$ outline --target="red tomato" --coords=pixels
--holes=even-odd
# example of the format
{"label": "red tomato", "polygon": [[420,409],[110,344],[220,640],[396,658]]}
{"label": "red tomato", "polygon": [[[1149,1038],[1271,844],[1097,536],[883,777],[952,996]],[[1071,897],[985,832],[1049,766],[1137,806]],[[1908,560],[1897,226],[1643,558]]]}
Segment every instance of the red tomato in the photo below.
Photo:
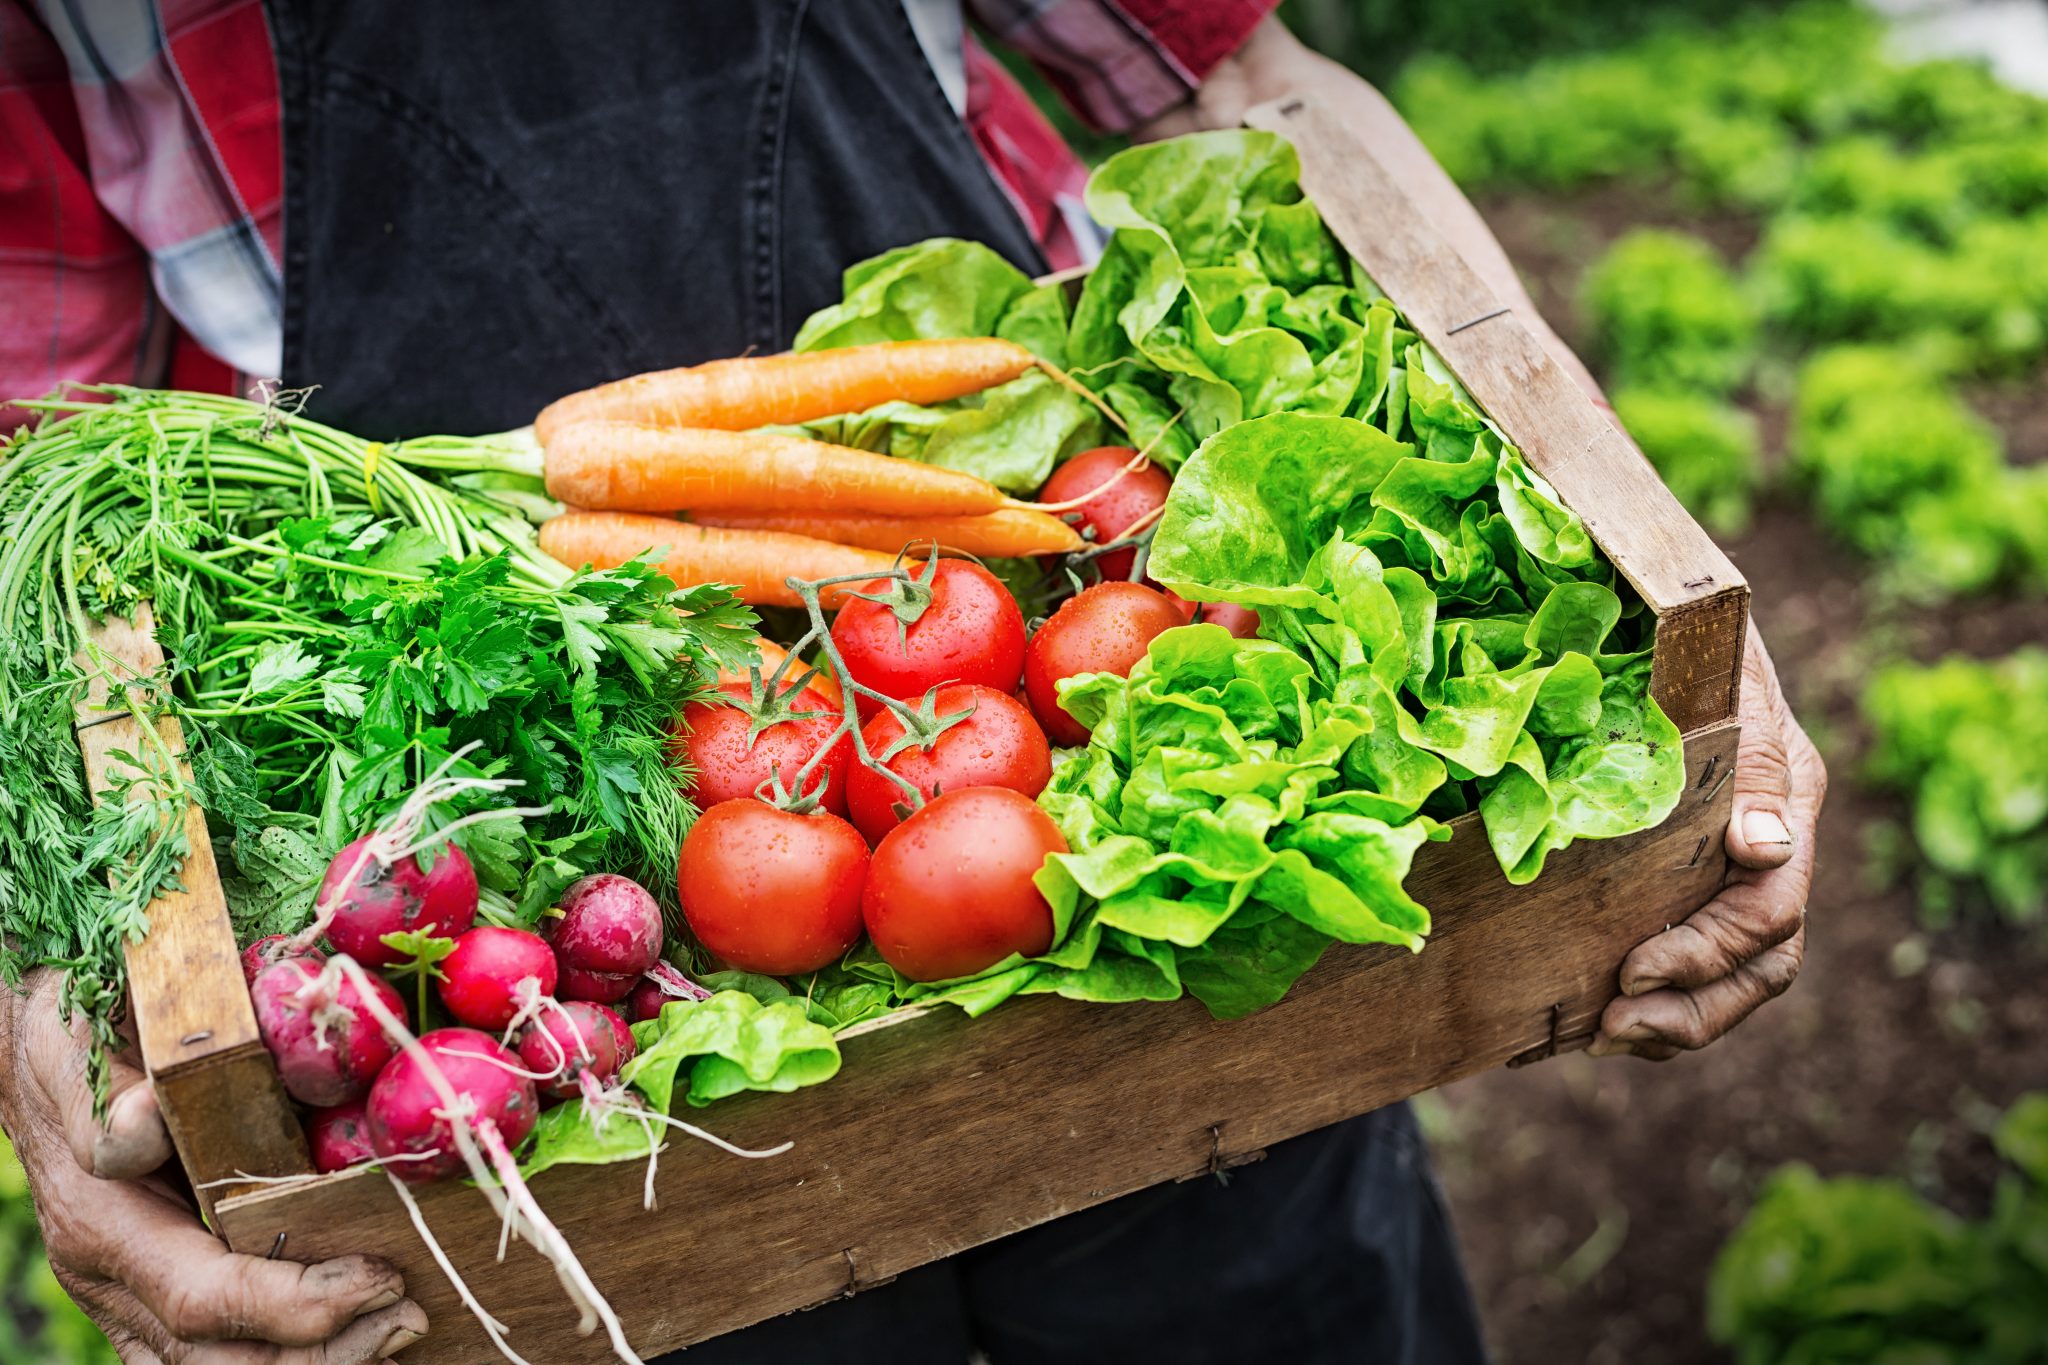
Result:
{"label": "red tomato", "polygon": [[792,975],[816,970],[836,961],[859,940],[862,930],[861,895],[869,864],[868,848],[856,830],[840,817],[820,811],[801,816],[747,797],[715,805],[701,814],[683,843],[678,866],[678,890],[684,919],[706,949],[737,968],[772,975]]}
{"label": "red tomato", "polygon": [[[750,695],[748,684],[726,683],[717,690],[740,705],[708,700],[692,703],[683,710],[671,751],[695,771],[689,793],[701,808],[753,795],[777,771],[785,790],[792,790],[798,773],[839,725],[841,712],[808,686],[792,702],[796,710],[825,713],[814,718],[776,722],[749,741],[750,717],[745,707]],[[846,776],[854,755],[852,736],[841,735],[806,784],[813,792],[824,782],[821,806],[835,815],[844,813]]]}
{"label": "red tomato", "polygon": [[1220,626],[1236,638],[1247,639],[1257,638],[1260,625],[1260,617],[1255,609],[1240,604],[1220,602],[1201,606],[1196,617],[1200,622]]}
{"label": "red tomato", "polygon": [[1181,612],[1162,592],[1131,582],[1106,582],[1089,587],[1068,600],[1032,637],[1026,657],[1025,689],[1033,711],[1050,739],[1063,746],[1086,744],[1089,730],[1059,706],[1056,685],[1061,679],[1085,673],[1108,672],[1125,677],[1144,656],[1151,641],[1166,630],[1188,624]]}
{"label": "red tomato", "polygon": [[[1051,778],[1050,750],[1045,737],[1026,706],[1011,695],[978,685],[960,684],[938,689],[935,713],[942,717],[971,709],[972,714],[942,731],[930,748],[910,747],[889,760],[886,767],[915,784],[927,801],[944,792],[973,787],[1004,787],[1035,798]],[[905,797],[901,787],[880,772],[856,762],[849,776],[847,792],[848,817],[872,843],[901,823],[893,807]],[[904,735],[904,724],[891,712],[883,711],[863,729],[868,752],[878,757]]]}
{"label": "red tomato", "polygon": [[[1149,460],[1117,477],[1137,452],[1124,447],[1103,447],[1080,453],[1060,466],[1042,488],[1038,500],[1050,503],[1069,503],[1079,498],[1086,498],[1075,511],[1077,530],[1092,531],[1095,544],[1110,544],[1131,526],[1151,515],[1165,502],[1172,479],[1166,471]],[[1132,546],[1102,556],[1094,561],[1104,580],[1129,580],[1137,552]]]}
{"label": "red tomato", "polygon": [[[831,634],[850,674],[858,683],[891,697],[914,701],[935,686],[957,682],[981,684],[1002,691],[1014,691],[1022,670],[1025,636],[1022,612],[1004,585],[979,564],[962,559],[941,559],[931,586],[932,600],[918,620],[904,628],[886,605],[850,597],[836,617]],[[858,712],[865,721],[884,708],[861,697]],[[875,583],[866,590],[880,592],[887,584]]]}
{"label": "red tomato", "polygon": [[912,979],[929,982],[974,974],[1015,953],[1034,957],[1050,949],[1054,927],[1051,909],[1032,879],[1050,853],[1069,851],[1055,822],[1027,796],[1002,788],[970,788],[941,795],[890,832],[875,850],[862,900],[863,917],[877,950],[893,967]]}

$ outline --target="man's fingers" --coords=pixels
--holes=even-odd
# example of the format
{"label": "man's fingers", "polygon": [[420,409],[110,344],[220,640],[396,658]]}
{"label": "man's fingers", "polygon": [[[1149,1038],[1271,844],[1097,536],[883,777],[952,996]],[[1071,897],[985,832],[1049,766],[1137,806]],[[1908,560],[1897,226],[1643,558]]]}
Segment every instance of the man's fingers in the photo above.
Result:
{"label": "man's fingers", "polygon": [[426,1314],[409,1298],[352,1320],[329,1339],[310,1346],[284,1346],[248,1341],[178,1341],[126,1288],[107,1282],[80,1284],[74,1281],[65,1284],[107,1335],[124,1365],[363,1365],[387,1358],[425,1336],[428,1326]]}
{"label": "man's fingers", "polygon": [[1765,873],[1738,869],[1716,897],[1687,919],[1638,945],[1623,962],[1619,983],[1624,996],[1641,996],[1670,987],[1696,989],[1729,976],[1750,960],[1791,938],[1804,925],[1804,899],[1810,887],[1810,850],[1805,850],[1796,864]]}
{"label": "man's fingers", "polygon": [[109,1057],[108,1108],[104,1124],[94,1116],[92,1089],[86,1071],[89,1043],[84,1018],[75,1018],[70,1029],[60,1024],[54,1006],[31,1015],[27,1023],[27,1061],[57,1112],[69,1146],[80,1168],[103,1179],[118,1180],[147,1174],[161,1167],[172,1155],[171,1141],[146,1076],[125,1053]]}
{"label": "man's fingers", "polygon": [[315,1345],[286,1347],[252,1342],[224,1342],[174,1346],[165,1356],[166,1365],[366,1365],[389,1357],[425,1336],[428,1322],[423,1311],[409,1299],[403,1301],[355,1320],[330,1339]]}
{"label": "man's fingers", "polygon": [[111,1182],[95,1192],[104,1226],[120,1229],[120,1236],[95,1247],[91,1271],[124,1285],[172,1338],[187,1341],[250,1339],[309,1347],[329,1340],[357,1318],[397,1304],[403,1296],[403,1280],[388,1264],[368,1257],[342,1257],[315,1265],[234,1254],[207,1232],[178,1200],[144,1182]]}
{"label": "man's fingers", "polygon": [[1672,988],[1634,997],[1616,997],[1603,1013],[1599,1032],[1589,1050],[1596,1056],[1630,1052],[1660,1060],[1674,1050],[1695,1050],[1716,1040],[1764,1003],[1783,993],[1797,976],[1803,960],[1804,930],[1743,964],[1731,974],[1694,990]]}

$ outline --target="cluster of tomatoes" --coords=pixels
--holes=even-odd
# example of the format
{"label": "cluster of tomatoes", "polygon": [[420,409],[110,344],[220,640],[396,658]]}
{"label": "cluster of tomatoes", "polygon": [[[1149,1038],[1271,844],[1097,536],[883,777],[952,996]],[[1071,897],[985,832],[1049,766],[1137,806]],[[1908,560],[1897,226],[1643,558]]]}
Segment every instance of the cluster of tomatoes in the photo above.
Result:
{"label": "cluster of tomatoes", "polygon": [[[1049,854],[1068,850],[1060,831],[1034,800],[1052,777],[1052,747],[1086,744],[1089,731],[1058,705],[1058,682],[1085,673],[1127,674],[1159,634],[1195,619],[1194,607],[1156,586],[1134,581],[1135,545],[1095,555],[1101,581],[1079,591],[1029,635],[1018,602],[993,574],[970,560],[942,559],[929,568],[929,603],[905,624],[880,583],[845,600],[831,626],[831,644],[852,683],[902,703],[939,729],[922,744],[896,710],[857,691],[858,747],[835,684],[822,674],[765,718],[756,711],[750,683],[727,682],[720,697],[687,707],[677,737],[702,813],[681,850],[677,887],[685,920],[706,950],[735,967],[777,976],[804,974],[836,962],[866,934],[884,959],[910,980],[931,981],[973,975],[1013,954],[1038,955],[1051,948],[1053,913],[1033,879]],[[1040,496],[1075,505],[1079,527],[1103,547],[1156,520],[1171,481],[1165,470],[1114,447],[1083,453],[1061,467]],[[1240,608],[1210,608],[1207,618],[1248,636],[1257,618]]]}

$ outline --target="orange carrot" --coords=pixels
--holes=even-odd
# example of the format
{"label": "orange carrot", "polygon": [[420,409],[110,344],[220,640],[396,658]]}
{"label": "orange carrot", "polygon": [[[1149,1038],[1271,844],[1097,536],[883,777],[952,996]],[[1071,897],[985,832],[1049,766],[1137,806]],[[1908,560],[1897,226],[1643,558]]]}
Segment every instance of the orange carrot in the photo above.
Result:
{"label": "orange carrot", "polygon": [[768,424],[795,424],[838,414],[859,412],[894,399],[929,406],[1017,378],[1041,362],[1028,349],[996,337],[888,342],[812,352],[719,360],[691,367],[640,374],[569,395],[547,406],[534,421],[535,435],[545,447],[560,428],[572,422],[600,419],[636,421],[652,425],[744,430]]}
{"label": "orange carrot", "polygon": [[592,421],[561,427],[546,450],[545,474],[551,496],[582,508],[660,513],[685,509],[715,512],[787,505],[836,514],[855,512],[893,516],[979,515],[1004,507],[1007,498],[992,484],[961,472],[828,443],[756,432],[663,428],[613,421]]}
{"label": "orange carrot", "polygon": [[[764,683],[772,676],[788,653],[782,646],[764,637],[757,636],[754,642],[760,657],[759,666]],[[841,687],[829,667],[822,667],[805,686],[816,691],[835,707],[843,706]],[[751,684],[746,669],[727,665],[720,668],[717,680],[720,684],[737,683],[744,686]],[[793,681],[803,675],[806,666],[800,661],[790,667],[785,680]]]}
{"label": "orange carrot", "polygon": [[[775,532],[730,530],[692,525],[668,518],[612,512],[573,512],[551,519],[540,530],[541,549],[570,568],[611,569],[658,547],[664,555],[657,567],[680,587],[717,582],[732,585],[741,600],[752,605],[799,606],[801,600],[785,585],[786,578],[817,579],[863,573],[887,573],[895,563],[892,555]],[[833,606],[844,592],[861,587],[855,583],[824,593],[824,605]]]}
{"label": "orange carrot", "polygon": [[1015,557],[1068,553],[1082,549],[1086,543],[1073,526],[1057,517],[1028,509],[1009,508],[978,516],[928,517],[890,517],[796,513],[735,512],[694,515],[697,523],[717,527],[779,531],[874,550],[894,552],[935,542],[939,547],[978,556]]}

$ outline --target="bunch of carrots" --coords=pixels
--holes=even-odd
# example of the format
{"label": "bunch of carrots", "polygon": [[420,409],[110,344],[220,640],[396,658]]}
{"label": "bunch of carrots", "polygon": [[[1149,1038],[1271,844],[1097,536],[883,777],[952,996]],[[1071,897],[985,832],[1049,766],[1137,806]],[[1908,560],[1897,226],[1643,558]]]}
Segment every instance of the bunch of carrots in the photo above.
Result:
{"label": "bunch of carrots", "polygon": [[1083,549],[1084,539],[1051,506],[1015,501],[992,484],[966,473],[837,445],[753,430],[860,411],[894,400],[926,406],[972,394],[1040,367],[1071,387],[1075,382],[1017,344],[996,338],[899,341],[806,353],[731,359],[626,378],[564,397],[545,408],[534,423],[551,495],[573,509],[542,528],[541,547],[566,565],[611,568],[661,546],[667,548],[662,570],[680,584],[727,583],[750,605],[798,605],[786,581],[886,572],[905,548],[924,543],[981,557],[1057,555]]}

